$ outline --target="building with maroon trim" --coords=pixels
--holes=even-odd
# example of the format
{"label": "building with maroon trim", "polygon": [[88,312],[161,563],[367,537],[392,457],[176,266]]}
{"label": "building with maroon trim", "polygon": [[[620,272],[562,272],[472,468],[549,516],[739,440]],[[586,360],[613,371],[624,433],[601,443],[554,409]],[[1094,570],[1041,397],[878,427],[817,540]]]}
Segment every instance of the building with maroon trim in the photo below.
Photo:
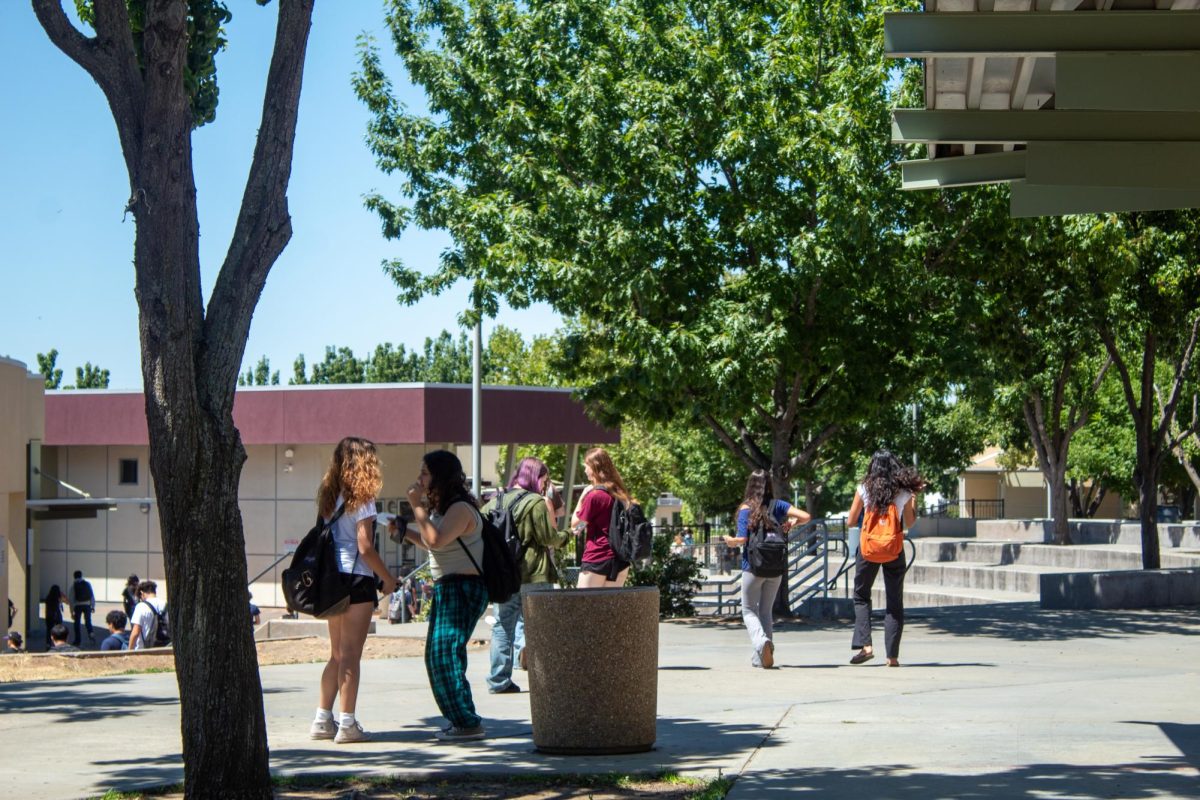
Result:
{"label": "building with maroon trim", "polygon": [[[384,471],[381,511],[403,511],[403,492],[416,477],[423,453],[436,449],[456,449],[466,465],[470,463],[471,403],[469,386],[430,384],[376,384],[239,388],[233,414],[248,456],[242,471],[239,495],[245,533],[249,577],[259,576],[251,586],[256,604],[281,605],[278,558],[291,550],[315,520],[315,492],[336,442],[350,434],[376,442]],[[107,391],[54,391],[45,393],[44,434],[30,448],[31,491],[28,501],[33,532],[27,598],[36,598],[51,584],[65,585],[76,568],[90,579],[100,601],[117,602],[129,574],[164,582],[161,535],[148,464],[148,437],[142,393]],[[618,442],[619,433],[594,423],[566,389],[488,386],[482,395],[483,482],[497,482],[512,466],[497,464],[501,444],[561,445],[576,453],[579,446]],[[419,557],[409,544],[403,548],[380,535],[381,550],[388,565],[409,566]],[[557,482],[574,476],[553,476]]]}

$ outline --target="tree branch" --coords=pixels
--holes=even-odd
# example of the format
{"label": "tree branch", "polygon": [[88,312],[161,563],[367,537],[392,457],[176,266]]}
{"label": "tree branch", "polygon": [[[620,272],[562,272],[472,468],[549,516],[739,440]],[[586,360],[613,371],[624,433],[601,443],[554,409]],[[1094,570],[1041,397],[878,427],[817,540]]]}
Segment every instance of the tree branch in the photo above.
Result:
{"label": "tree branch", "polygon": [[[286,195],[291,169],[302,78],[314,0],[288,0],[280,3],[274,48],[265,91],[261,122],[255,151],[232,240],[208,305],[203,349],[200,358],[200,372],[208,377],[215,392],[235,383],[252,317],[270,269],[290,239],[292,231]],[[242,342],[236,353],[212,347],[228,342]]]}
{"label": "tree branch", "polygon": [[843,426],[839,423],[830,423],[807,444],[796,456],[792,458],[789,466],[793,473],[803,468],[813,457],[819,448],[840,431]]}
{"label": "tree branch", "polygon": [[1194,355],[1200,330],[1200,313],[1197,313],[1191,327],[1190,336],[1178,362],[1175,366],[1175,374],[1170,395],[1166,403],[1162,405],[1162,416],[1157,428],[1160,439],[1165,437],[1170,422],[1174,417],[1176,408],[1180,399],[1185,379],[1190,371],[1191,361]]}
{"label": "tree branch", "polygon": [[701,416],[731,453],[752,470],[764,468],[763,466],[755,462],[747,452],[739,445],[719,422],[710,413],[702,413]]}

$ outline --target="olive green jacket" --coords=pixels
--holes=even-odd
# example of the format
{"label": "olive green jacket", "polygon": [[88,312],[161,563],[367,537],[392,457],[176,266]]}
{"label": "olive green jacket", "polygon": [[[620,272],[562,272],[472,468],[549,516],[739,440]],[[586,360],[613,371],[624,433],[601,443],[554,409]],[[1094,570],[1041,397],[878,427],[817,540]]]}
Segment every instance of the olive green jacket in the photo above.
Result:
{"label": "olive green jacket", "polygon": [[[536,493],[515,489],[504,491],[502,496],[504,508],[515,507],[513,512],[516,526],[525,548],[521,565],[521,583],[555,583],[559,577],[551,552],[565,545],[570,537],[569,531],[559,531],[554,528],[544,498]],[[497,500],[493,498],[481,509],[484,515],[495,509]]]}

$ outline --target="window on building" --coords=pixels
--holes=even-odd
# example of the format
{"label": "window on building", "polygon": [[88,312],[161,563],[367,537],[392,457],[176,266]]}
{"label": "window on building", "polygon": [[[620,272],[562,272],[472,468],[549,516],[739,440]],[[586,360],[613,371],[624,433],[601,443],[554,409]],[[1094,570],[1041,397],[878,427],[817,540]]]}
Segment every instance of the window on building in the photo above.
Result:
{"label": "window on building", "polygon": [[136,485],[138,482],[138,459],[119,459],[119,483],[122,485]]}

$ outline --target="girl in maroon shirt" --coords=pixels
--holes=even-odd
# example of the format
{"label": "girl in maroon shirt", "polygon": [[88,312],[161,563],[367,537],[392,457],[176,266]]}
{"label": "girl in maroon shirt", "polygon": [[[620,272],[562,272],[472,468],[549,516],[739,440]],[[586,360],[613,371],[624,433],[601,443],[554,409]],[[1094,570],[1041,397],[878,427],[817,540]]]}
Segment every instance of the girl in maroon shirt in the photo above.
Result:
{"label": "girl in maroon shirt", "polygon": [[628,505],[630,497],[621,477],[608,453],[603,448],[593,448],[584,455],[584,469],[590,486],[581,496],[571,520],[573,530],[586,536],[581,568],[577,584],[578,588],[617,588],[623,586],[631,564],[618,558],[610,546],[608,535],[614,496]]}

